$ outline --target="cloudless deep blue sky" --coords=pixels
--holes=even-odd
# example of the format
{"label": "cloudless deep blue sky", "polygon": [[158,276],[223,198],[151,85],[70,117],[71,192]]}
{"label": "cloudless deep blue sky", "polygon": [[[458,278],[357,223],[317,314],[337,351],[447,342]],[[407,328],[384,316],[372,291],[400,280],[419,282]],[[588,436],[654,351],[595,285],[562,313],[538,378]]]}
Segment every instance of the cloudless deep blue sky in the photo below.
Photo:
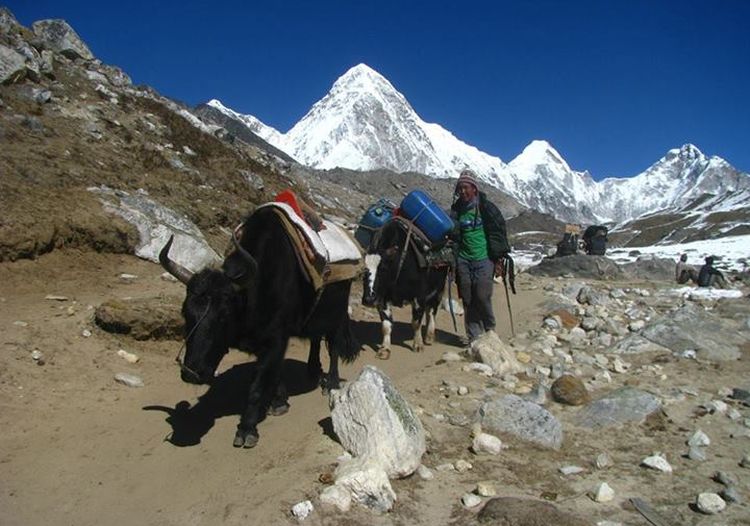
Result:
{"label": "cloudless deep blue sky", "polygon": [[509,163],[532,139],[547,139],[576,170],[589,170],[595,178],[636,176],[672,148],[691,142],[708,155],[720,155],[742,171],[750,171],[750,0],[667,0],[391,1],[163,1],[12,0],[5,3],[23,26],[45,18],[65,18],[102,62],[119,66],[138,84],[149,84],[162,94],[193,105],[215,98],[239,112],[252,114],[284,133],[297,122],[346,70],[362,61],[387,77],[425,121],[438,123],[464,141]]}

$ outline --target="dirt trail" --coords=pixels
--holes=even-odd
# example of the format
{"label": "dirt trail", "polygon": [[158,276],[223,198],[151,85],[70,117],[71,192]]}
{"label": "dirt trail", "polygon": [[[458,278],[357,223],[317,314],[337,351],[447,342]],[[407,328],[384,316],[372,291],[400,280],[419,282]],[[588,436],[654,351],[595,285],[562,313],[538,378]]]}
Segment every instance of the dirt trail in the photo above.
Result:
{"label": "dirt trail", "polygon": [[[107,299],[161,295],[183,297],[182,285],[161,280],[161,267],[129,256],[97,255],[69,251],[0,266],[0,392],[2,396],[0,452],[0,507],[5,525],[65,524],[86,525],[115,524],[287,524],[290,505],[316,495],[322,487],[317,476],[331,469],[342,449],[330,436],[328,401],[303,378],[308,343],[296,339],[290,346],[285,373],[292,383],[291,409],[287,415],[269,418],[260,425],[260,444],[252,450],[234,450],[231,443],[245,391],[242,379],[250,367],[248,356],[232,351],[219,368],[223,373],[211,388],[182,384],[173,360],[180,344],[175,341],[141,342],[103,332],[93,324],[93,308]],[[403,339],[410,338],[407,323],[396,324],[392,360],[377,360],[372,349],[380,334],[375,314],[355,305],[356,332],[365,345],[359,360],[342,368],[342,377],[352,380],[366,363],[382,368],[415,405],[440,396],[434,389],[448,373],[435,364],[445,350],[457,350],[448,313],[438,315],[438,342],[422,354],[411,353]],[[433,482],[429,487],[435,498],[408,499],[425,483],[412,480],[394,482],[404,517],[413,513],[413,523],[446,522],[456,501],[439,498],[444,482]],[[514,297],[517,330],[536,322],[532,307],[541,294],[533,291]],[[392,519],[357,510],[345,516],[317,516],[314,521],[376,523]],[[131,372],[143,377],[145,388],[129,388],[114,382],[114,373]],[[496,298],[500,334],[508,333],[502,288],[497,287]],[[115,353],[121,348],[138,355],[141,361],[130,366]],[[44,365],[36,365],[30,354],[36,350],[42,353]],[[119,278],[122,272],[139,276],[131,282]],[[409,312],[401,310],[396,317],[404,323]],[[65,296],[66,300],[45,299],[48,295]]]}

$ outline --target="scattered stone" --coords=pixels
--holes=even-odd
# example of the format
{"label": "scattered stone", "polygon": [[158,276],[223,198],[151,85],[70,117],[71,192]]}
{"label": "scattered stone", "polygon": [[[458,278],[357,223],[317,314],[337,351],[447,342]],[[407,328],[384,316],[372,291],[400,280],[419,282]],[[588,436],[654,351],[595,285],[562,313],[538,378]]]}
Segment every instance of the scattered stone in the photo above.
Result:
{"label": "scattered stone", "polygon": [[133,374],[125,373],[117,373],[114,377],[115,380],[120,383],[129,387],[144,387],[144,383],[142,379],[138,376]]}
{"label": "scattered stone", "polygon": [[732,420],[738,420],[742,418],[742,414],[736,409],[734,408],[730,408],[727,412],[727,417],[731,419]]}
{"label": "scattered stone", "polygon": [[750,406],[750,390],[743,389],[739,388],[734,388],[732,392],[731,398],[738,400],[747,406]]}
{"label": "scattered stone", "polygon": [[458,386],[456,393],[460,396],[464,396],[468,394],[469,393],[469,389],[465,386]]}
{"label": "scattered stone", "polygon": [[86,329],[85,328],[82,332],[82,336],[86,338],[90,337],[92,334],[90,330]]}
{"label": "scattered stone", "polygon": [[128,352],[123,349],[119,349],[116,354],[121,357],[126,361],[129,363],[134,364],[138,362],[140,358],[136,355]]}
{"label": "scattered stone", "polygon": [[494,331],[487,331],[482,335],[471,343],[469,351],[474,360],[489,365],[495,374],[499,376],[509,373],[513,374],[522,371],[523,368],[516,358],[514,352],[508,345],[504,343]]}
{"label": "scattered stone", "polygon": [[319,497],[321,504],[331,506],[342,512],[346,512],[350,509],[352,497],[350,492],[347,489],[340,485],[329,485],[321,493]]}
{"label": "scattered stone", "polygon": [[28,325],[28,323],[23,321],[14,321],[13,324],[15,326],[23,327],[27,327]]}
{"label": "scattered stone", "polygon": [[615,494],[613,490],[606,482],[602,482],[594,491],[591,496],[593,500],[600,503],[609,502],[614,499]]}
{"label": "scattered stone", "polygon": [[560,473],[566,476],[582,473],[582,472],[587,471],[582,467],[573,465],[564,466],[559,468]]}
{"label": "scattered stone", "polygon": [[617,373],[621,374],[625,373],[630,369],[631,365],[628,363],[623,361],[617,356],[613,361],[611,370]]}
{"label": "scattered stone", "polygon": [[45,296],[46,301],[47,300],[64,302],[69,300],[69,298],[65,296],[59,295],[54,295],[50,294]]}
{"label": "scattered stone", "polygon": [[40,350],[35,350],[31,352],[31,356],[32,360],[37,361],[43,360],[43,354]]}
{"label": "scattered stone", "polygon": [[471,449],[476,455],[484,452],[493,455],[497,455],[502,451],[503,447],[502,441],[498,437],[485,433],[480,433],[474,437]]}
{"label": "scattered stone", "polygon": [[503,525],[534,526],[538,525],[571,526],[592,526],[592,521],[560,510],[548,502],[525,498],[507,497],[498,497],[489,500],[477,516],[479,524],[489,524],[499,526]]}
{"label": "scattered stone", "polygon": [[446,362],[456,362],[463,361],[463,358],[456,352],[452,351],[448,351],[448,352],[443,353],[441,359]]}
{"label": "scattered stone", "polygon": [[386,472],[375,460],[364,458],[355,458],[339,465],[335,471],[336,485],[341,485],[349,491],[353,500],[369,508],[379,512],[386,512],[390,510],[397,498],[392,488]]}
{"label": "scattered stone", "polygon": [[726,503],[717,493],[700,493],[696,500],[696,508],[702,513],[712,515],[722,512],[726,507]]}
{"label": "scattered stone", "polygon": [[455,470],[460,473],[464,473],[473,469],[473,465],[469,462],[465,460],[461,459],[460,459],[454,463]]}
{"label": "scattered stone", "polygon": [[628,329],[632,332],[638,332],[642,330],[645,326],[645,321],[643,320],[637,320],[633,321],[628,324]]}
{"label": "scattered stone", "polygon": [[296,504],[292,507],[291,512],[294,517],[298,519],[303,520],[313,511],[313,506],[310,500],[306,500]]}
{"label": "scattered stone", "polygon": [[567,309],[558,309],[549,313],[545,319],[545,325],[546,323],[546,319],[551,319],[557,321],[557,327],[552,327],[558,329],[562,328],[571,329],[578,326],[580,321],[578,317]]}
{"label": "scattered stone", "polygon": [[690,446],[689,450],[687,455],[689,459],[696,461],[701,461],[701,462],[706,460],[706,456],[704,448],[699,446]]}
{"label": "scattered stone", "polygon": [[576,419],[577,425],[587,428],[596,428],[613,426],[629,422],[643,422],[647,416],[662,408],[660,400],[652,394],[627,386],[616,390],[593,402],[583,409]]}
{"label": "scattered stone", "polygon": [[425,434],[421,423],[409,404],[395,388],[389,378],[374,366],[365,366],[357,379],[348,383],[341,389],[331,391],[329,401],[334,430],[342,445],[356,457],[371,458],[384,468],[389,477],[404,477],[413,473],[421,463],[421,458],[426,449]]}
{"label": "scattered stone", "polygon": [[475,490],[476,494],[482,497],[494,497],[497,493],[494,485],[490,482],[482,481],[484,482],[478,482]]}
{"label": "scattered stone", "polygon": [[462,369],[467,372],[472,371],[477,372],[482,375],[490,377],[494,375],[493,369],[489,365],[482,363],[474,362],[464,366]]}
{"label": "scattered stone", "polygon": [[118,277],[121,281],[129,283],[130,282],[132,282],[138,278],[138,276],[136,275],[125,273],[121,273]]}
{"label": "scattered stone", "polygon": [[585,404],[590,401],[590,396],[583,382],[578,377],[568,374],[564,374],[554,381],[551,387],[550,392],[553,399],[559,403],[576,406]]}
{"label": "scattered stone", "polygon": [[738,484],[738,481],[736,477],[730,473],[722,471],[716,471],[712,477],[713,480],[725,486],[734,486]]}
{"label": "scattered stone", "polygon": [[429,468],[422,464],[417,468],[416,474],[423,480],[433,480],[434,478],[434,473]]}
{"label": "scattered stone", "polygon": [[672,473],[673,469],[667,460],[660,454],[656,454],[645,458],[642,460],[641,464],[649,468],[660,471],[666,473]]}
{"label": "scattered stone", "polygon": [[481,498],[477,495],[472,493],[465,493],[461,498],[462,505],[466,508],[473,508],[477,506],[482,502]]}
{"label": "scattered stone", "polygon": [[702,430],[698,429],[687,441],[687,445],[692,446],[700,447],[704,447],[710,445],[711,443],[710,439]]}
{"label": "scattered stone", "polygon": [[750,468],[750,454],[746,453],[741,460],[739,464],[741,467],[746,468]]}
{"label": "scattered stone", "polygon": [[728,486],[722,490],[719,494],[725,502],[732,503],[741,503],[741,497],[738,491],[735,486]]}
{"label": "scattered stone", "polygon": [[535,443],[545,447],[559,449],[563,440],[562,426],[558,420],[544,408],[536,404],[526,401],[515,395],[507,395],[501,398],[483,403],[479,408],[478,419],[483,429],[498,433],[509,433],[521,439]]}
{"label": "scattered stone", "polygon": [[605,469],[613,465],[611,458],[607,452],[598,454],[595,460],[595,465],[597,469]]}
{"label": "scattered stone", "polygon": [[453,463],[447,463],[443,464],[437,465],[435,469],[439,472],[447,472],[456,471],[456,469]]}

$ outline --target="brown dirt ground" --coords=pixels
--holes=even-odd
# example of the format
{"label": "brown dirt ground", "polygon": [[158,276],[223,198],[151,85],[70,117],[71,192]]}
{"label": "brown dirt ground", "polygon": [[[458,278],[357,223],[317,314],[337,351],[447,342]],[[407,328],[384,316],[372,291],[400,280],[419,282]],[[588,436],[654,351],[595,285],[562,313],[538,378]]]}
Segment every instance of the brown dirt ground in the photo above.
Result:
{"label": "brown dirt ground", "polygon": [[[142,341],[101,331],[93,323],[93,308],[112,298],[183,297],[182,285],[161,280],[162,268],[134,257],[62,250],[39,258],[0,265],[0,473],[0,507],[3,525],[69,524],[74,525],[127,524],[161,525],[226,524],[278,525],[295,523],[288,511],[293,504],[310,497],[317,509],[305,524],[465,524],[475,517],[459,505],[460,496],[481,480],[492,480],[501,496],[551,497],[560,508],[594,519],[610,518],[628,524],[646,524],[626,503],[629,496],[643,496],[676,524],[750,524],[747,505],[730,507],[717,522],[691,511],[688,505],[699,491],[718,491],[721,487],[709,479],[713,470],[722,469],[744,476],[737,464],[748,444],[748,437],[731,437],[737,431],[726,417],[694,415],[695,399],[669,407],[665,417],[634,428],[593,433],[567,427],[562,451],[542,451],[509,440],[510,449],[497,457],[474,457],[469,451],[469,429],[438,421],[432,414],[470,413],[478,405],[482,389],[498,385],[438,359],[447,350],[457,350],[448,313],[438,315],[438,343],[421,354],[412,353],[404,339],[410,337],[407,323],[396,324],[392,359],[377,361],[373,348],[380,334],[376,316],[353,302],[356,333],[365,346],[359,360],[342,368],[342,377],[353,380],[365,364],[375,364],[389,375],[407,399],[424,410],[422,419],[431,436],[424,462],[430,467],[464,458],[476,466],[467,473],[438,473],[432,482],[413,478],[392,482],[399,499],[393,512],[380,516],[355,506],[347,515],[319,508],[316,497],[323,487],[317,477],[330,471],[343,450],[331,436],[328,402],[303,376],[307,342],[292,341],[285,366],[292,392],[290,413],[261,422],[259,446],[251,450],[235,450],[231,444],[244,394],[243,374],[250,368],[248,356],[232,351],[220,368],[223,374],[212,388],[182,384],[173,360],[181,344],[177,340]],[[731,365],[710,366],[667,360],[663,364],[671,382],[714,394],[721,385],[735,386],[748,378],[747,359]],[[518,296],[512,298],[517,332],[540,325],[541,279],[520,276]],[[700,426],[719,444],[709,449],[710,462],[699,464],[680,458],[686,436]],[[674,476],[645,472],[637,463],[654,450],[666,451],[675,470]],[[601,480],[608,480],[618,494],[613,504],[595,504],[583,494]],[[495,299],[500,335],[510,334],[502,286],[496,287]],[[113,381],[116,372],[133,372],[144,378],[145,388],[128,388]],[[616,466],[603,473],[592,469],[591,462],[600,451],[609,451]],[[440,390],[442,380],[452,380],[471,389],[468,397],[450,396]],[[590,470],[585,475],[563,478],[556,469],[564,464],[578,464]],[[565,423],[578,410],[553,404],[550,409]],[[138,354],[141,362],[131,366],[115,354],[120,348]],[[630,375],[629,382],[643,386],[660,384],[658,379]],[[35,349],[43,353],[44,365],[37,365],[30,355]],[[139,276],[131,283],[118,278],[121,272]],[[66,301],[45,299],[48,295],[66,296]],[[407,312],[401,309],[396,318],[405,323]],[[747,484],[739,486],[747,499]]]}

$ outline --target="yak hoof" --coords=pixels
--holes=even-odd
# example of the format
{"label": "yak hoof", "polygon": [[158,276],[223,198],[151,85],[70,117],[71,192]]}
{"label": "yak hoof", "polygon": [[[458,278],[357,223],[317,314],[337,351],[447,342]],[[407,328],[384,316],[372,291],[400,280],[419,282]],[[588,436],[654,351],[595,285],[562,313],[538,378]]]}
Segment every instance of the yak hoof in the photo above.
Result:
{"label": "yak hoof", "polygon": [[428,337],[427,336],[424,340],[424,344],[427,346],[431,346],[434,342],[434,338]]}
{"label": "yak hoof", "polygon": [[391,350],[388,348],[381,348],[381,349],[377,351],[376,357],[379,359],[383,360],[387,360],[389,359],[391,354]]}
{"label": "yak hoof", "polygon": [[252,448],[257,445],[259,438],[257,431],[246,431],[238,429],[235,436],[233,443],[233,447]]}
{"label": "yak hoof", "polygon": [[280,416],[287,413],[290,407],[288,403],[284,402],[285,403],[269,407],[268,414],[272,416]]}
{"label": "yak hoof", "polygon": [[337,378],[332,380],[329,375],[321,377],[320,385],[323,396],[328,396],[332,390],[336,390],[340,388],[340,380]]}

